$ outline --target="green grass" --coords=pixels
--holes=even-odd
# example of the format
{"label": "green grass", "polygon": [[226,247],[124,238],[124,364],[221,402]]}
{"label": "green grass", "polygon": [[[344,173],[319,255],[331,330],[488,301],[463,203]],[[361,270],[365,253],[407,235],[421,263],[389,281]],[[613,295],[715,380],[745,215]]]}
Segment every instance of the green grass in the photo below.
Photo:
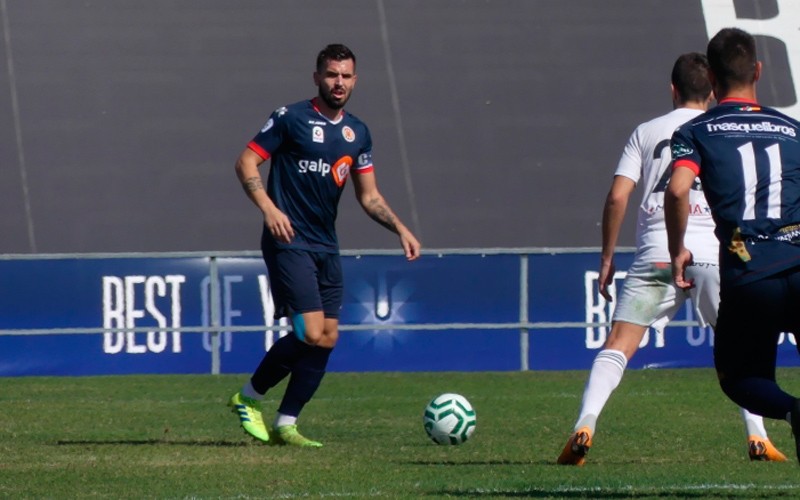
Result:
{"label": "green grass", "polygon": [[[744,431],[736,407],[721,394],[711,369],[693,370],[629,371],[602,415],[586,467],[558,467],[554,462],[573,426],[587,372],[360,374],[329,374],[300,420],[303,433],[326,444],[320,450],[262,446],[245,437],[225,403],[247,376],[128,376],[72,378],[0,378],[0,498],[415,498],[800,498],[800,474],[789,427],[785,422],[767,422],[772,439],[791,459],[788,463],[752,463],[747,459]],[[460,446],[437,446],[427,439],[422,426],[421,412],[430,398],[443,391],[465,394],[477,411],[478,426],[470,441]],[[790,390],[800,389],[800,369],[782,369],[778,379]],[[265,418],[271,420],[283,389],[282,385],[268,395],[264,405]]]}

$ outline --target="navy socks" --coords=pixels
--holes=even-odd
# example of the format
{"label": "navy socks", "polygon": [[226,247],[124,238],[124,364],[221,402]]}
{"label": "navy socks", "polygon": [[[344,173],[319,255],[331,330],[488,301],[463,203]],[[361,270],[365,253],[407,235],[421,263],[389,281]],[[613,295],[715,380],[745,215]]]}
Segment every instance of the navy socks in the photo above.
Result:
{"label": "navy socks", "polygon": [[769,418],[783,420],[791,410],[794,404],[795,398],[781,389],[775,381],[766,378],[748,377],[747,378],[727,379],[720,381],[720,385],[725,394],[737,404],[755,414]]}
{"label": "navy socks", "polygon": [[251,384],[258,393],[263,395],[270,389],[282,381],[292,370],[297,361],[314,348],[301,341],[292,333],[279,339],[264,356],[251,378]]}
{"label": "navy socks", "polygon": [[297,361],[291,371],[291,376],[278,412],[285,415],[298,416],[301,410],[314,394],[318,388],[325,374],[327,365],[332,349],[320,347],[310,347],[309,351]]}

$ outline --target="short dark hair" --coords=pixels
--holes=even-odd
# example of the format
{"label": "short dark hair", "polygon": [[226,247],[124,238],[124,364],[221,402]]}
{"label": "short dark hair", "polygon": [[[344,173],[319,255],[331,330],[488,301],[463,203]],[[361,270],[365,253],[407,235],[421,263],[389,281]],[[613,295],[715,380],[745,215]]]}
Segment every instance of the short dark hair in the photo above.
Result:
{"label": "short dark hair", "polygon": [[749,84],[754,83],[757,61],[755,39],[752,35],[738,28],[725,28],[718,32],[709,42],[707,48],[707,55],[710,67],[715,77],[717,86],[723,91]]}
{"label": "short dark hair", "polygon": [[680,55],[673,66],[671,77],[671,82],[683,102],[700,101],[704,101],[708,98],[712,91],[712,87],[708,75],[709,64],[705,55],[697,52],[693,52]]}
{"label": "short dark hair", "polygon": [[356,58],[353,52],[346,46],[342,44],[329,44],[319,52],[316,62],[316,68],[318,72],[321,72],[329,61],[341,61],[351,59],[355,67]]}

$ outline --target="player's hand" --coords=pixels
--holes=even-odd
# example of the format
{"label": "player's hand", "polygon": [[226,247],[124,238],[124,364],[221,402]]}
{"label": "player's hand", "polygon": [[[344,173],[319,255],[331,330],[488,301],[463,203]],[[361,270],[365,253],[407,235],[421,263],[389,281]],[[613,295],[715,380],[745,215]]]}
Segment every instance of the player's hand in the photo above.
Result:
{"label": "player's hand", "polygon": [[401,245],[407,260],[412,261],[420,257],[421,245],[411,232],[407,230],[400,232]]}
{"label": "player's hand", "polygon": [[265,224],[273,237],[278,241],[284,243],[290,243],[294,237],[295,234],[290,221],[286,215],[278,209],[276,208],[265,213],[264,216]]}
{"label": "player's hand", "polygon": [[676,286],[681,289],[690,289],[694,287],[694,279],[686,279],[686,270],[693,262],[693,255],[688,249],[684,248],[672,259],[672,269],[673,279]]}
{"label": "player's hand", "polygon": [[609,286],[612,285],[615,273],[615,264],[613,259],[606,261],[601,260],[601,263],[598,280],[599,292],[604,299],[609,302],[613,302],[613,298],[609,291]]}

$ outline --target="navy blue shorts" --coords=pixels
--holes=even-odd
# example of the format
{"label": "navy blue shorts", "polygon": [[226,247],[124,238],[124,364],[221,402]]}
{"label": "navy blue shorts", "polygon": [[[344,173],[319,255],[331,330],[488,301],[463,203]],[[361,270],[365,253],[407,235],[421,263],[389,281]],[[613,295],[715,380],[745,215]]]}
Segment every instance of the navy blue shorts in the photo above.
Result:
{"label": "navy blue shorts", "polygon": [[323,311],[325,318],[338,318],[343,301],[343,278],[340,255],[333,253],[277,248],[269,235],[265,234],[262,238],[262,254],[268,270],[268,276],[275,306],[275,318],[290,317],[296,313]]}
{"label": "navy blue shorts", "polygon": [[800,338],[800,268],[796,268],[743,285],[730,287],[722,286],[718,319],[715,331],[714,358],[717,371],[721,378],[760,377],[775,380],[775,366],[777,355],[777,342],[781,332],[791,332]]}

